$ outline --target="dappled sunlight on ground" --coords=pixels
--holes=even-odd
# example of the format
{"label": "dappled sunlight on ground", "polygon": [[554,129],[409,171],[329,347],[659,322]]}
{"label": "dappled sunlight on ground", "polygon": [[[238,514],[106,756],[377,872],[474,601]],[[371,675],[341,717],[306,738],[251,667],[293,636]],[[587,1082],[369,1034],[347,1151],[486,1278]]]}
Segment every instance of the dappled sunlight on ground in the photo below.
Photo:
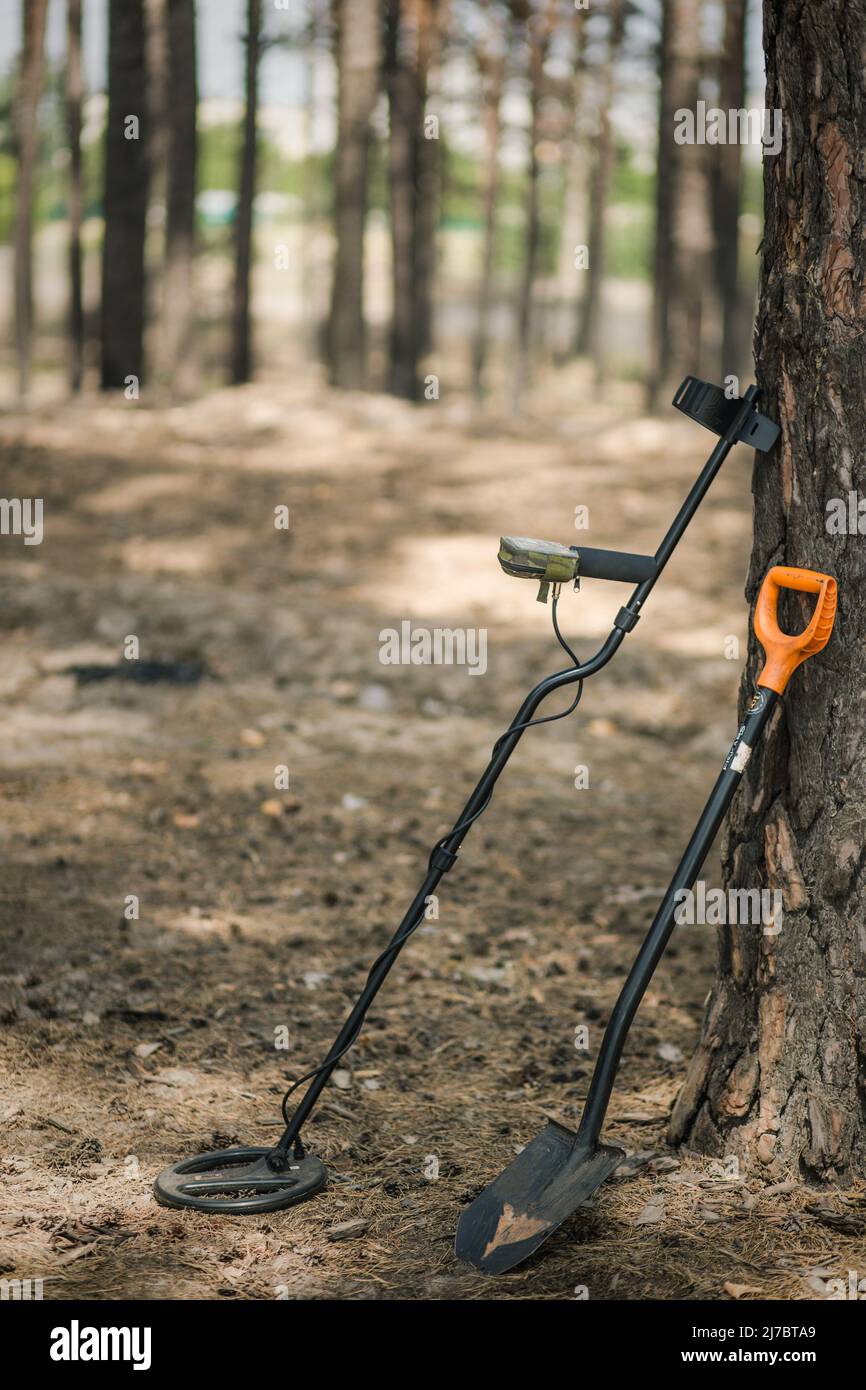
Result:
{"label": "dappled sunlight on ground", "polygon": [[[156,1208],[149,1185],[161,1166],[204,1148],[273,1138],[286,1076],[315,1063],[414,890],[432,841],[450,826],[497,737],[533,682],[564,664],[533,584],[504,576],[495,557],[501,532],[651,553],[711,447],[711,435],[678,418],[644,419],[636,387],[587,391],[585,374],[570,370],[539,385],[523,418],[474,412],[461,397],[413,408],[383,397],[328,392],[317,373],[290,373],[182,406],[154,408],[90,399],[0,417],[9,493],[45,498],[45,542],[25,550],[4,539],[0,837],[5,971],[0,994],[5,1039],[3,1269],[48,1279],[51,1297],[272,1297],[278,1284],[296,1297],[567,1298],[578,1280],[614,1297],[721,1297],[725,1279],[760,1284],[766,1296],[808,1295],[807,1272],[819,1259],[856,1265],[854,1245],[802,1215],[804,1194],[766,1195],[754,1179],[723,1185],[701,1158],[667,1152],[664,1122],[696,1040],[714,952],[709,932],[678,933],[636,1020],[613,1105],[609,1138],[637,1154],[632,1169],[511,1280],[486,1281],[455,1264],[451,1244],[458,1211],[552,1113],[573,1125],[585,1095],[590,1061],[573,1048],[575,1023],[588,1025],[593,1045],[734,731],[740,664],[725,644],[745,637],[751,456],[731,458],[616,662],[588,685],[576,717],[528,732],[441,893],[440,916],[421,927],[306,1137],[337,1177],[315,1203],[262,1220],[225,1222]],[[487,668],[382,663],[380,633],[403,623],[487,630]],[[596,646],[629,589],[589,580],[562,596],[562,626],[583,657]],[[661,1193],[669,1208],[663,1236],[637,1217]],[[328,1240],[329,1228],[351,1220],[364,1226],[365,1242]],[[122,652],[130,633],[140,641],[141,680],[132,676]],[[276,507],[289,507],[289,530],[274,529]],[[439,1158],[439,1181],[424,1176],[427,1155]],[[589,529],[575,529],[575,508],[588,508]]]}

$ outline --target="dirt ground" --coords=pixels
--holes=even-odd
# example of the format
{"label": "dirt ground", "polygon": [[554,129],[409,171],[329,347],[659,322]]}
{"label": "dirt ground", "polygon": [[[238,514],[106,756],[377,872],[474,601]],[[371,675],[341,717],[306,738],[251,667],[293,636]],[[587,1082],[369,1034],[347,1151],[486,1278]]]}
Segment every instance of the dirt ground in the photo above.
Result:
{"label": "dirt ground", "polygon": [[[265,1218],[220,1218],[158,1207],[150,1186],[162,1166],[204,1149],[275,1138],[285,1080],[318,1062],[419,883],[431,843],[451,825],[496,739],[531,684],[563,663],[532,585],[504,577],[495,559],[500,531],[652,551],[712,442],[686,420],[641,418],[636,391],[623,385],[575,415],[587,386],[576,372],[556,377],[521,420],[473,416],[461,400],[412,408],[381,397],[330,394],[314,375],[294,373],[161,410],[91,398],[0,419],[5,495],[44,498],[44,544],[2,538],[2,1101],[2,1277],[43,1278],[46,1299],[545,1299],[826,1298],[828,1280],[866,1269],[861,1193],[827,1194],[730,1175],[716,1161],[666,1148],[665,1123],[697,1036],[716,951],[711,929],[680,928],[634,1024],[605,1134],[632,1155],[622,1171],[523,1268],[495,1281],[457,1264],[451,1244],[459,1211],[552,1116],[570,1124],[578,1117],[606,1016],[733,734],[743,637],[751,454],[731,458],[637,627],[611,666],[590,682],[575,717],[528,733],[441,892],[439,910],[406,949],[306,1137],[333,1172],[328,1190],[306,1205]],[[380,632],[403,623],[486,629],[487,671],[380,663]],[[562,624],[582,656],[597,648],[628,589],[591,581],[561,602]],[[123,645],[133,635],[144,662],[175,663],[173,680],[136,681]],[[590,532],[573,530],[579,506],[589,507]],[[274,528],[277,506],[290,507],[289,530]],[[588,1026],[589,1049],[575,1050],[576,1026]],[[277,766],[289,771],[289,789],[274,788]],[[719,882],[715,852],[705,878]]]}

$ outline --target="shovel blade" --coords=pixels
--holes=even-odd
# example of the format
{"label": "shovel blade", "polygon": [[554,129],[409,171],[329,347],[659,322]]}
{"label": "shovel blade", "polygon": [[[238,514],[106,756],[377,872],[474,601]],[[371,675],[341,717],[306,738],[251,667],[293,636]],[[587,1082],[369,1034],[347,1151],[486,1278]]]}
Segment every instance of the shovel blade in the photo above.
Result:
{"label": "shovel blade", "polygon": [[456,1255],[487,1274],[501,1274],[517,1265],[533,1253],[579,1205],[586,1201],[626,1156],[622,1150],[604,1144],[577,1148],[575,1134],[552,1121],[465,1210],[458,1223],[455,1247]]}

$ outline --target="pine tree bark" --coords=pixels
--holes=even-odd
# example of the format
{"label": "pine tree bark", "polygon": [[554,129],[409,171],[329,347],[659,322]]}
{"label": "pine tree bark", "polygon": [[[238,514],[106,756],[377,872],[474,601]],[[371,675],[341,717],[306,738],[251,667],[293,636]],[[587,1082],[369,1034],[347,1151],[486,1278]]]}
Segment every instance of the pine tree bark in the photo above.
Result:
{"label": "pine tree bark", "polygon": [[[756,348],[766,407],[781,422],[781,441],[771,456],[758,455],[754,474],[755,540],[747,588],[753,598],[768,567],[779,562],[832,572],[839,580],[841,608],[829,647],[793,677],[784,709],[749,766],[728,824],[723,853],[727,882],[734,887],[769,887],[782,892],[785,912],[778,935],[730,925],[720,932],[718,973],[698,1049],[672,1117],[671,1137],[701,1151],[736,1155],[767,1178],[846,1179],[866,1174],[866,880],[863,827],[866,816],[866,764],[863,759],[866,548],[861,534],[829,534],[826,503],[866,488],[866,240],[866,188],[863,181],[866,140],[866,97],[858,55],[866,51],[866,6],[862,0],[764,0],[768,108],[784,112],[784,143],[779,156],[765,156],[765,234]],[[759,659],[752,640],[742,695],[746,699]],[[800,606],[790,620],[797,631],[807,615]]]}
{"label": "pine tree bark", "polygon": [[594,363],[596,383],[603,381],[604,371],[601,331],[602,295],[605,272],[607,207],[615,155],[614,135],[612,125],[612,109],[616,88],[616,65],[625,32],[626,0],[611,0],[609,11],[609,28],[606,57],[600,80],[599,122],[590,190],[589,264],[586,275],[586,291],[582,307],[581,324],[577,345],[577,353],[591,358]]}
{"label": "pine tree bark", "polygon": [[368,174],[370,139],[370,123],[379,93],[382,61],[382,23],[381,0],[335,0],[335,30],[338,77],[338,127],[335,172],[334,226],[336,243],[328,331],[328,354],[332,384],[348,389],[362,388],[366,383],[366,334],[364,314],[364,254],[368,199]]}
{"label": "pine tree bark", "polygon": [[38,109],[44,78],[44,47],[47,7],[47,0],[29,0],[23,7],[22,49],[14,109],[17,162],[17,178],[14,241],[15,327],[19,396],[25,399],[29,388],[32,347],[33,301],[32,243],[34,183],[38,149]]}
{"label": "pine tree bark", "polygon": [[84,321],[82,275],[82,256],[83,178],[81,141],[83,88],[82,63],[82,0],[67,0],[67,43],[65,81],[65,105],[70,159],[69,168],[68,203],[69,241],[68,245],[69,291],[68,325],[69,337],[69,385],[74,394],[81,390],[84,366]]}
{"label": "pine tree bark", "polygon": [[101,383],[104,390],[123,387],[129,375],[144,380],[145,268],[145,240],[148,199],[147,96],[145,48],[145,18],[142,0],[109,0],[108,107],[104,193],[104,233],[102,271],[101,337],[102,345]]}
{"label": "pine tree bark", "polygon": [[247,19],[245,41],[245,108],[235,238],[235,259],[233,297],[230,376],[234,385],[248,382],[252,373],[252,337],[250,303],[253,250],[253,206],[256,186],[257,158],[258,76],[262,42],[262,0],[247,0]]}
{"label": "pine tree bark", "polygon": [[160,369],[175,395],[190,395],[196,387],[194,276],[196,240],[197,121],[196,30],[195,0],[167,0],[167,99],[168,145],[165,256],[163,278],[163,315]]}

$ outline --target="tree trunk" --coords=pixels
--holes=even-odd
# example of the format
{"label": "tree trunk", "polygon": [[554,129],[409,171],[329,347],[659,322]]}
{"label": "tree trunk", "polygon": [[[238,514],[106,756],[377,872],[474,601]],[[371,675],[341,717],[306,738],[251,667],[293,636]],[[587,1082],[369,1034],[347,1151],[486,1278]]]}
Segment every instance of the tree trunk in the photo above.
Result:
{"label": "tree trunk", "polygon": [[[866,489],[866,294],[866,201],[862,173],[866,110],[860,56],[866,49],[866,10],[861,0],[764,0],[764,33],[767,58],[767,107],[784,111],[784,146],[776,157],[765,154],[765,231],[757,343],[759,375],[768,409],[781,421],[781,440],[770,460],[758,454],[754,478],[755,540],[747,590],[753,597],[768,566],[779,562],[830,571],[839,580],[840,608],[836,632],[826,652],[793,676],[787,701],[762,748],[751,760],[727,830],[724,854],[727,881],[733,887],[768,887],[782,891],[785,913],[778,935],[728,926],[719,939],[719,970],[699,1046],[672,1118],[671,1137],[703,1151],[737,1155],[767,1178],[845,1179],[866,1174],[866,878],[862,832],[866,813],[866,764],[863,759],[866,550],[857,531],[833,535],[827,521],[827,502]],[[753,677],[759,658],[752,640],[747,675]],[[797,631],[807,613],[803,603],[792,610]]]}
{"label": "tree trunk", "polygon": [[423,0],[419,7],[418,67],[421,75],[422,103],[419,112],[418,177],[416,209],[416,309],[419,352],[422,357],[431,351],[433,338],[433,297],[436,278],[441,187],[441,144],[438,134],[434,136],[426,127],[431,91],[435,92],[434,84],[440,52],[441,0]]}
{"label": "tree trunk", "polygon": [[701,374],[704,314],[711,232],[709,221],[706,146],[675,143],[675,113],[683,108],[696,112],[701,71],[701,22],[702,0],[663,0],[661,42],[659,52],[660,90],[652,331],[652,359],[648,387],[650,409],[656,407],[662,393],[673,389],[686,373]]}
{"label": "tree trunk", "polygon": [[476,324],[472,347],[472,384],[474,397],[480,404],[485,394],[484,381],[493,293],[496,245],[496,219],[500,179],[500,145],[502,130],[502,97],[510,45],[511,26],[505,10],[493,8],[488,18],[488,25],[498,24],[490,35],[492,43],[481,42],[477,51],[477,61],[482,89],[482,117],[485,141],[483,180],[483,238],[481,268],[476,308]]}
{"label": "tree trunk", "polygon": [[389,188],[392,242],[393,304],[390,349],[390,390],[407,399],[417,399],[421,393],[418,364],[430,341],[432,281],[435,263],[435,235],[438,210],[438,138],[427,139],[425,120],[429,74],[437,44],[439,0],[387,0],[386,70],[389,102]]}
{"label": "tree trunk", "polygon": [[616,87],[616,65],[625,31],[625,0],[611,0],[607,52],[601,79],[601,97],[599,105],[599,125],[590,192],[589,264],[586,276],[586,291],[582,309],[582,323],[577,345],[577,354],[588,356],[594,361],[596,381],[600,384],[604,374],[601,335],[602,294],[605,272],[605,239],[608,193],[614,164],[615,150],[611,116]]}
{"label": "tree trunk", "polygon": [[534,324],[533,305],[540,240],[540,166],[538,151],[545,67],[555,16],[555,5],[550,0],[543,12],[530,8],[527,24],[530,114],[524,254],[518,297],[512,404],[516,410],[529,379]]}
{"label": "tree trunk", "polygon": [[554,355],[559,362],[564,361],[574,354],[577,344],[575,324],[580,322],[580,298],[577,287],[582,270],[576,263],[577,248],[585,243],[587,217],[588,151],[581,118],[584,99],[585,57],[587,37],[586,19],[588,11],[577,9],[573,16],[574,45],[567,103],[566,127],[562,143],[563,188],[562,193],[562,220],[557,257],[557,313],[554,334]]}
{"label": "tree trunk", "polygon": [[82,0],[67,0],[67,46],[65,80],[65,101],[70,159],[68,194],[69,247],[68,252],[69,276],[69,382],[72,393],[81,391],[84,365],[84,322],[82,276],[82,248],[81,233],[83,213],[83,185],[81,140],[83,88],[82,65]]}
{"label": "tree trunk", "polygon": [[[714,148],[713,198],[715,246],[715,267],[722,319],[721,378],[733,373],[739,376],[747,370],[749,346],[745,307],[739,281],[739,220],[741,201],[741,146],[737,140]],[[723,111],[738,110],[745,105],[746,0],[726,0],[723,45],[719,66],[719,104]]]}
{"label": "tree trunk", "polygon": [[18,84],[15,99],[15,134],[18,165],[14,241],[15,312],[18,389],[21,399],[26,397],[29,387],[32,340],[33,305],[32,282],[32,232],[35,171],[38,153],[38,107],[42,91],[44,70],[44,46],[47,0],[29,0],[23,7],[22,48]]}
{"label": "tree trunk", "polygon": [[256,183],[257,116],[258,106],[258,72],[262,41],[262,15],[261,0],[247,0],[247,13],[245,77],[245,109],[236,226],[234,287],[233,292],[231,358],[231,379],[234,384],[242,384],[250,379],[252,368],[250,305],[250,285],[253,243],[253,207]]}
{"label": "tree trunk", "polygon": [[335,0],[336,52],[339,85],[334,216],[336,244],[328,332],[328,351],[332,384],[348,389],[362,388],[366,382],[366,336],[364,314],[364,254],[367,211],[370,123],[380,89],[382,53],[382,23],[381,0]]}
{"label": "tree trunk", "polygon": [[194,282],[196,214],[197,128],[196,27],[195,0],[168,0],[167,19],[168,56],[167,79],[168,161],[165,257],[163,284],[163,318],[160,369],[176,394],[190,395],[196,386],[195,355]]}
{"label": "tree trunk", "polygon": [[141,382],[144,375],[143,335],[145,318],[145,241],[148,194],[147,103],[144,12],[142,0],[109,0],[108,107],[104,193],[105,230],[103,248],[101,326],[102,352],[101,383],[104,390],[123,387],[129,375]]}

